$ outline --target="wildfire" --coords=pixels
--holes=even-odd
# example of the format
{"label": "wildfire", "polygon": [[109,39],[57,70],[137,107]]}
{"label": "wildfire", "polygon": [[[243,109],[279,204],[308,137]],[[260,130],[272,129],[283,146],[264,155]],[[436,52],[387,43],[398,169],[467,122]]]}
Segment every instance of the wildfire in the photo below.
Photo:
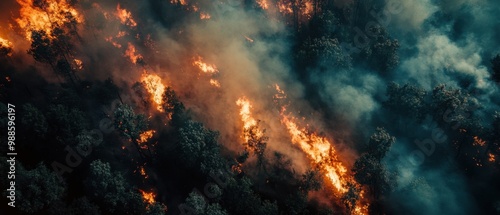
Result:
{"label": "wildfire", "polygon": [[163,100],[162,96],[165,91],[166,87],[162,84],[162,80],[161,79],[158,75],[150,74],[144,74],[141,80],[144,84],[147,91],[152,95],[152,99],[157,105],[157,106],[158,111],[163,111],[162,104]]}
{"label": "wildfire", "polygon": [[200,12],[200,19],[204,20],[205,19],[210,19],[211,18],[210,14],[202,12]]}
{"label": "wildfire", "polygon": [[28,40],[31,40],[31,32],[34,30],[40,31],[41,30],[45,31],[49,38],[52,39],[51,33],[56,26],[65,26],[63,25],[74,22],[79,23],[83,22],[83,18],[78,12],[67,0],[49,0],[45,1],[25,0],[17,0],[17,2],[20,6],[20,17],[16,19],[16,21],[20,28],[24,29]]}
{"label": "wildfire", "polygon": [[495,162],[495,155],[491,153],[488,153],[488,161],[491,162]]}
{"label": "wildfire", "polygon": [[219,72],[216,66],[212,64],[208,64],[202,61],[204,60],[199,56],[198,56],[196,60],[195,60],[193,64],[199,67],[199,69],[206,73],[212,74],[217,73]]}
{"label": "wildfire", "polygon": [[78,70],[82,70],[83,68],[83,62],[82,61],[78,59],[74,59],[74,64],[75,62],[76,67]]}
{"label": "wildfire", "polygon": [[486,141],[483,140],[477,136],[474,136],[473,139],[474,140],[473,145],[476,146],[478,145],[482,147],[483,146],[486,144]]}
{"label": "wildfire", "polygon": [[155,130],[149,130],[147,131],[143,131],[145,132],[141,133],[139,139],[137,139],[137,142],[140,143],[144,143],[148,141],[153,135],[155,132]]}
{"label": "wildfire", "polygon": [[[256,120],[252,117],[251,112],[252,106],[249,100],[245,97],[240,97],[236,102],[236,103],[240,108],[240,113],[241,119],[243,122],[243,138],[247,143],[250,139],[252,134],[250,130],[254,127],[257,126],[257,120]],[[259,129],[256,129],[252,132],[256,132],[252,135],[254,135],[258,138],[264,136],[263,132]]]}
{"label": "wildfire", "polygon": [[210,79],[210,83],[211,85],[216,87],[218,88],[222,87],[221,86],[219,81],[214,79]]}
{"label": "wildfire", "polygon": [[9,41],[0,37],[0,54],[10,56],[12,55],[12,43]]}
{"label": "wildfire", "polygon": [[171,0],[170,2],[173,4],[187,5],[187,1],[185,0]]}
{"label": "wildfire", "polygon": [[12,48],[10,47],[12,47],[12,43],[9,41],[0,37],[0,47]]}
{"label": "wildfire", "polygon": [[143,166],[140,167],[140,172],[141,176],[145,177],[143,178],[146,179],[149,177],[146,172]]}
{"label": "wildfire", "polygon": [[267,0],[257,0],[257,4],[263,9],[268,9],[269,7]]}
{"label": "wildfire", "polygon": [[[324,137],[322,137],[315,133],[309,131],[305,128],[302,128],[296,123],[297,119],[287,114],[286,105],[283,105],[280,111],[282,125],[283,123],[290,134],[292,143],[298,145],[301,150],[310,158],[313,164],[320,167],[329,181],[335,188],[337,193],[344,194],[348,191],[348,184],[357,184],[352,175],[349,175],[346,167],[339,159],[336,151],[333,145]],[[355,206],[354,211],[357,214],[367,214],[367,205],[362,205],[362,202],[367,200],[363,199],[363,195],[360,195],[360,199]],[[286,98],[286,94],[278,85],[274,85],[279,94],[274,99],[281,99]],[[360,193],[364,193],[363,189]]]}
{"label": "wildfire", "polygon": [[153,204],[155,203],[155,199],[156,195],[153,191],[149,192],[147,192],[143,190],[139,189],[140,193],[141,192],[144,202],[148,203],[149,204]]}
{"label": "wildfire", "polygon": [[127,9],[122,9],[120,6],[120,4],[118,4],[116,9],[117,9],[116,15],[120,20],[121,23],[128,26],[133,27],[137,26],[137,24],[133,18],[131,12],[126,10]]}
{"label": "wildfire", "polygon": [[125,52],[124,56],[128,57],[132,63],[137,64],[138,60],[142,60],[143,58],[141,54],[136,53],[137,50],[136,49],[134,45],[129,42],[127,50]]}

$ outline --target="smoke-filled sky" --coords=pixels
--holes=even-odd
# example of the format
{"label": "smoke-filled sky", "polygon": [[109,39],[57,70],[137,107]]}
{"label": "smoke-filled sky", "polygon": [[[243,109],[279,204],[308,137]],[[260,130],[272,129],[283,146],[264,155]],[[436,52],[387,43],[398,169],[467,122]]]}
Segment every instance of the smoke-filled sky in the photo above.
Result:
{"label": "smoke-filled sky", "polygon": [[[443,153],[452,149],[450,139],[443,141],[434,154],[426,155],[421,163],[411,159],[418,148],[415,143],[432,137],[437,130],[452,130],[453,124],[440,128],[430,116],[422,123],[398,121],[389,115],[383,104],[387,99],[386,88],[392,82],[402,84],[409,83],[429,91],[441,83],[469,92],[483,106],[476,114],[485,118],[485,124],[492,121],[488,116],[500,109],[498,84],[490,80],[491,60],[500,51],[500,3],[495,0],[423,0],[333,1],[336,9],[345,13],[335,15],[337,19],[347,19],[351,16],[365,17],[366,21],[343,28],[355,32],[338,44],[347,43],[356,47],[357,30],[371,40],[375,40],[366,29],[370,21],[385,27],[389,39],[399,42],[397,53],[400,62],[389,72],[382,73],[353,59],[349,67],[333,67],[326,53],[319,53],[319,58],[325,58],[326,65],[307,66],[297,73],[296,64],[297,38],[305,37],[296,31],[307,32],[307,25],[313,15],[308,4],[297,15],[301,28],[294,27],[292,14],[276,3],[285,1],[264,0],[255,2],[231,0],[205,1],[172,0],[128,1],[103,1],[81,0],[74,6],[78,19],[77,31],[79,41],[70,55],[84,65],[76,73],[81,79],[104,80],[111,77],[120,88],[124,103],[139,104],[140,100],[131,87],[148,75],[159,75],[162,85],[172,87],[195,117],[209,128],[221,132],[220,143],[236,154],[243,150],[243,132],[242,105],[237,103],[239,98],[250,102],[250,118],[256,120],[269,138],[267,150],[280,152],[290,157],[295,171],[302,173],[311,167],[313,156],[300,147],[302,138],[312,140],[317,136],[334,148],[342,165],[350,169],[361,154],[361,150],[377,127],[383,127],[397,139],[383,161],[387,169],[396,176],[396,189],[383,201],[390,204],[389,213],[402,214],[476,214],[482,211],[473,189],[478,185],[467,176],[454,159],[454,153]],[[26,22],[36,22],[23,16],[23,5],[27,11],[31,0],[17,0],[0,2],[0,38],[10,41],[13,49],[12,61],[15,66],[24,69],[25,64],[34,65],[47,81],[57,83],[62,80],[51,72],[49,66],[35,62],[26,52],[30,45],[27,35],[31,24],[21,26]],[[137,104],[136,109],[154,115],[160,112]],[[355,180],[336,171],[343,180]],[[334,22],[331,31],[338,32],[338,22]],[[294,139],[293,124],[300,133]],[[347,8],[358,8],[349,16]]]}

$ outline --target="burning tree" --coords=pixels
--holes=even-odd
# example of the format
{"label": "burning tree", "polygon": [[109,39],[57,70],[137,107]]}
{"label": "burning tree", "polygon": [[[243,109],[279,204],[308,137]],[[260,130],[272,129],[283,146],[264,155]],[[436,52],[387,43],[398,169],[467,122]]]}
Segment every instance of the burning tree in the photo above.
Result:
{"label": "burning tree", "polygon": [[114,115],[115,121],[115,126],[118,130],[122,136],[126,137],[136,148],[142,158],[147,157],[142,150],[140,145],[141,135],[145,132],[147,128],[147,124],[145,116],[141,114],[135,114],[131,106],[122,104],[115,110]]}

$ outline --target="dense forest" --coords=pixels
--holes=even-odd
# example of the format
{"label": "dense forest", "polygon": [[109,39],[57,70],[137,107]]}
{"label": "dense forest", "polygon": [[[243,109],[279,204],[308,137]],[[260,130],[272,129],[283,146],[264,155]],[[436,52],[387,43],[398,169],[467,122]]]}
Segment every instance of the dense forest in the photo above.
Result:
{"label": "dense forest", "polygon": [[[0,2],[0,143],[2,201],[0,214],[155,214],[227,215],[370,214],[500,214],[500,16],[500,2],[493,0],[246,0],[140,0],[9,0]],[[9,152],[17,152],[13,164]],[[8,199],[14,187],[15,199]]]}

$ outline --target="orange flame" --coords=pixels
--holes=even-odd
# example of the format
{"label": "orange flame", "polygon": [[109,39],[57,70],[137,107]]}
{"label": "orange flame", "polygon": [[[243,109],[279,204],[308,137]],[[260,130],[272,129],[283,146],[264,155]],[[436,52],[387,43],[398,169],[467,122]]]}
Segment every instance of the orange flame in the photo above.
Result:
{"label": "orange flame", "polygon": [[257,4],[263,9],[268,9],[269,7],[267,0],[257,0]]}
{"label": "orange flame", "polygon": [[[295,118],[286,113],[286,105],[281,107],[280,116],[281,114],[281,121],[284,124],[290,134],[292,143],[298,145],[301,150],[310,158],[312,163],[321,168],[326,177],[336,190],[337,193],[344,194],[348,191],[348,184],[357,184],[352,175],[348,174],[348,170],[344,164],[339,159],[336,151],[333,145],[327,139],[307,130],[306,128],[300,128],[297,124]],[[368,205],[362,205],[362,202],[366,202],[362,194],[364,192],[362,189],[360,196],[360,201],[358,201],[354,209],[354,214],[367,214]],[[274,99],[286,98],[286,95],[276,83],[275,87],[279,94]]]}
{"label": "orange flame", "polygon": [[34,30],[44,30],[50,39],[53,39],[51,35],[53,29],[57,26],[62,26],[73,21],[72,17],[77,24],[83,22],[83,18],[74,7],[73,7],[65,0],[50,0],[44,1],[38,5],[32,0],[17,0],[17,3],[21,6],[20,11],[20,17],[16,19],[16,21],[21,29],[24,29],[27,39],[31,41],[31,32]]}
{"label": "orange flame", "polygon": [[127,9],[122,9],[120,6],[120,4],[118,4],[116,10],[117,10],[116,15],[120,20],[121,23],[128,26],[133,27],[137,26],[137,24],[133,18],[131,12],[126,10]]}
{"label": "orange flame", "polygon": [[211,85],[216,87],[218,88],[222,87],[221,86],[219,81],[214,79],[210,79],[210,83]]}
{"label": "orange flame", "polygon": [[124,56],[128,57],[132,63],[136,64],[138,61],[139,60],[143,59],[142,55],[135,52],[137,51],[134,45],[129,42],[127,50],[125,52]]}
{"label": "orange flame", "polygon": [[211,15],[207,13],[203,12],[200,12],[200,19],[204,20],[205,19],[210,19],[211,17]]}
{"label": "orange flame", "polygon": [[185,0],[171,0],[170,2],[173,4],[187,5],[187,1]]}
{"label": "orange flame", "polygon": [[140,193],[141,192],[143,199],[143,201],[149,204],[153,204],[155,203],[155,199],[156,195],[153,191],[149,192],[147,192],[143,190],[139,189]]}
{"label": "orange flame", "polygon": [[208,64],[202,61],[204,60],[199,56],[198,55],[197,60],[195,60],[193,64],[199,67],[199,69],[203,71],[204,73],[208,73],[212,74],[217,73],[219,72],[217,68],[214,64]]}
{"label": "orange flame", "polygon": [[166,87],[162,84],[162,80],[158,75],[150,74],[143,74],[142,80],[141,80],[145,85],[146,90],[152,95],[152,99],[157,105],[158,112],[159,111],[163,111],[162,104],[163,100],[162,96],[165,91]]}
{"label": "orange flame", "polygon": [[495,155],[491,153],[488,153],[488,161],[491,162],[495,162]]}
{"label": "orange flame", "polygon": [[486,144],[486,141],[483,140],[477,136],[474,136],[473,139],[474,140],[473,145],[476,146],[478,145],[482,147],[483,146]]}
{"label": "orange flame", "polygon": [[83,69],[83,62],[82,61],[78,59],[74,59],[74,62],[76,66],[76,69],[81,70]]}
{"label": "orange flame", "polygon": [[141,133],[139,139],[137,139],[137,142],[140,143],[144,143],[148,141],[153,135],[156,131],[154,130],[149,130],[147,131],[143,131],[145,132]]}
{"label": "orange flame", "polygon": [[[240,113],[241,119],[243,122],[243,129],[244,131],[242,136],[246,143],[247,142],[248,142],[251,137],[251,134],[247,132],[252,128],[252,127],[257,126],[257,120],[256,120],[252,117],[251,112],[252,106],[249,100],[245,97],[240,97],[236,102],[236,103],[240,108]],[[257,129],[256,134],[254,134],[258,137],[262,137],[264,135],[262,131]]]}

